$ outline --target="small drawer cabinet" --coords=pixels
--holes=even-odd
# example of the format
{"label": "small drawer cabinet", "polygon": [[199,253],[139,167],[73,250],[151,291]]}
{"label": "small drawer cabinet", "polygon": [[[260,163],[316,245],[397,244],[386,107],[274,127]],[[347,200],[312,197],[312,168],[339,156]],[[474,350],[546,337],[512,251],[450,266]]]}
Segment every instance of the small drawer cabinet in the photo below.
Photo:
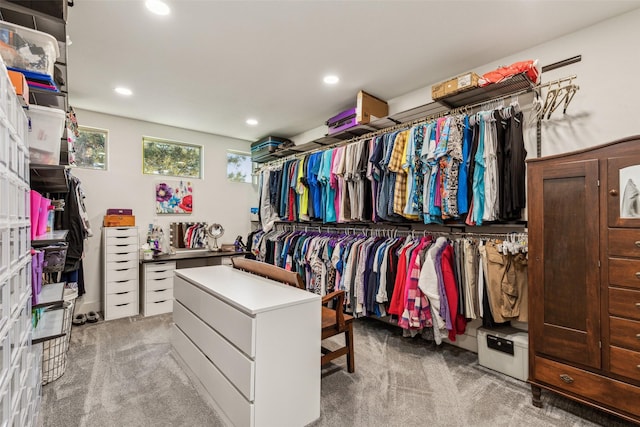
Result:
{"label": "small drawer cabinet", "polygon": [[139,314],[138,255],[138,232],[137,227],[104,227],[103,232],[103,242],[104,264],[103,309],[105,321]]}
{"label": "small drawer cabinet", "polygon": [[141,293],[140,310],[144,316],[151,316],[164,313],[168,313],[173,311],[173,282],[174,272],[176,265],[176,261],[166,261],[162,262],[144,263],[141,269]]}

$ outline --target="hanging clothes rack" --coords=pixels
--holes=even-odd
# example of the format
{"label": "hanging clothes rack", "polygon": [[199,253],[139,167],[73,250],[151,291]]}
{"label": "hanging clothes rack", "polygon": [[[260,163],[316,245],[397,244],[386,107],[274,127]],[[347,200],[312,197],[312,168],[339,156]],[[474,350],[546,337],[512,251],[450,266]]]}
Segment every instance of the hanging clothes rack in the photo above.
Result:
{"label": "hanging clothes rack", "polygon": [[471,110],[510,98],[513,98],[531,92],[535,92],[541,97],[541,90],[555,85],[559,85],[565,82],[573,82],[578,76],[574,74],[572,75],[553,80],[533,86],[529,88],[510,93],[479,102],[447,110],[418,119],[394,125],[332,144],[327,145],[303,152],[292,154],[266,163],[253,172],[257,174],[266,169],[276,167],[284,163],[289,160],[296,159],[304,156],[334,148],[369,139],[388,133],[405,130],[422,123],[427,123],[439,118],[464,113],[469,114]]}

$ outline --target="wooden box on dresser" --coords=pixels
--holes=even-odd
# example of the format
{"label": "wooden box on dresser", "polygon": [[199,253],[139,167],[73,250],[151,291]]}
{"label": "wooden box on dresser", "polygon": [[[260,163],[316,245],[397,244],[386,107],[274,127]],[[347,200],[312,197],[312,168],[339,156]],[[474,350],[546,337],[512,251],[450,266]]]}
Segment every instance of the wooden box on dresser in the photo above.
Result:
{"label": "wooden box on dresser", "polygon": [[529,381],[532,387],[534,405],[541,406],[541,389],[547,389],[583,403],[617,415],[627,420],[640,424],[640,190],[635,186],[640,185],[640,135],[582,151],[528,161],[529,293],[530,321],[529,325],[530,355]]}
{"label": "wooden box on dresser", "polygon": [[138,234],[137,227],[104,227],[103,232],[103,243],[104,265],[103,310],[105,321],[139,314],[138,268],[139,264],[138,245]]}

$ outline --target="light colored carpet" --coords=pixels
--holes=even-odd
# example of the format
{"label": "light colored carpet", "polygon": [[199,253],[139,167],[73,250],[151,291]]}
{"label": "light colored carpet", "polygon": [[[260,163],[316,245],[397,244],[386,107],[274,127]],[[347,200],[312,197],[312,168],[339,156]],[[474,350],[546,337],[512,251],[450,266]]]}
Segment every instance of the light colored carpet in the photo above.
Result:
{"label": "light colored carpet", "polygon": [[[419,338],[412,339],[402,338],[399,329],[369,319],[360,319],[355,322],[356,372],[348,375],[343,357],[323,370],[321,416],[312,426],[511,426],[619,426],[628,425],[617,418],[543,391],[544,408],[532,407],[530,389],[527,384],[479,366],[476,354],[448,345],[437,347]],[[124,319],[73,328],[66,372],[60,379],[44,387],[41,418],[43,426],[223,426],[221,419],[203,398],[177,361],[170,344],[171,314],[152,317]]]}

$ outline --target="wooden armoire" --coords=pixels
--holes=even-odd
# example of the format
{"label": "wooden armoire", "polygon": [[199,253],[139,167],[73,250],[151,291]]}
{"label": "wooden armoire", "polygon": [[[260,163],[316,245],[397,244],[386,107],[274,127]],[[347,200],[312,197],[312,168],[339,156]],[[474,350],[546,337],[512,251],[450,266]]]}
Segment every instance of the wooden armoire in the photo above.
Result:
{"label": "wooden armoire", "polygon": [[529,377],[535,406],[541,406],[541,389],[546,389],[583,403],[617,415],[627,420],[640,423],[640,135],[590,149],[528,161],[529,293]]}

